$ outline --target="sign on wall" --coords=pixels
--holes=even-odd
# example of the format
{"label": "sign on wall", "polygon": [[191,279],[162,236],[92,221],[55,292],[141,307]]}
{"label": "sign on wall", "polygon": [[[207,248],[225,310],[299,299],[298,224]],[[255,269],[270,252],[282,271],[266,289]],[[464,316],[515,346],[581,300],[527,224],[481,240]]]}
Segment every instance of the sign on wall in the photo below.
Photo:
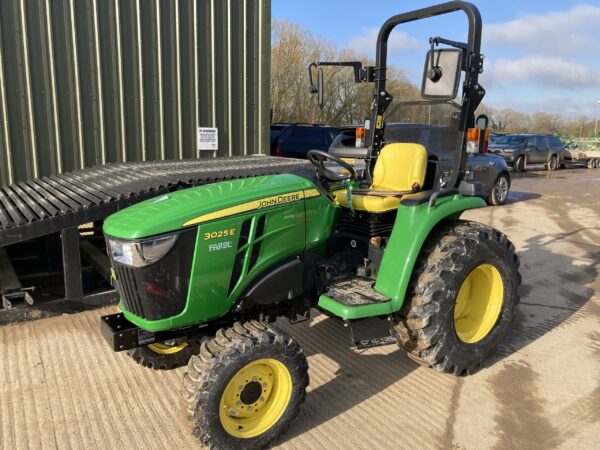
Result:
{"label": "sign on wall", "polygon": [[218,128],[202,127],[197,127],[197,147],[198,151],[207,150],[211,150],[215,151],[218,150]]}

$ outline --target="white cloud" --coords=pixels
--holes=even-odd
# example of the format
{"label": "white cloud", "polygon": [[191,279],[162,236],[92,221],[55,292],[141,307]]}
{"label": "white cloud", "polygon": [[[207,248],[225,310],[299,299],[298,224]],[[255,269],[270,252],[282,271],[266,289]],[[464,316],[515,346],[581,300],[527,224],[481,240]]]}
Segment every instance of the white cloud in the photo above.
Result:
{"label": "white cloud", "polygon": [[510,45],[518,49],[533,50],[537,54],[557,55],[583,51],[588,51],[591,57],[597,47],[597,41],[600,34],[600,6],[582,4],[565,11],[552,12],[541,14],[527,14],[513,20],[499,23],[485,25],[483,30],[484,48],[489,45],[505,46]]}
{"label": "white cloud", "polygon": [[530,82],[554,87],[565,88],[600,87],[600,70],[592,69],[583,65],[558,57],[536,56],[526,56],[515,59],[500,58],[494,61],[487,61],[486,69],[481,78],[484,85],[492,86],[496,84],[503,85]]}
{"label": "white cloud", "polygon": [[[411,51],[419,48],[425,44],[415,38],[404,32],[398,31],[392,31],[388,41],[388,55],[393,56],[401,53],[405,51]],[[374,27],[361,30],[361,34],[350,40],[346,46],[359,52],[364,53],[371,57],[375,56],[376,43],[379,31],[379,28]]]}

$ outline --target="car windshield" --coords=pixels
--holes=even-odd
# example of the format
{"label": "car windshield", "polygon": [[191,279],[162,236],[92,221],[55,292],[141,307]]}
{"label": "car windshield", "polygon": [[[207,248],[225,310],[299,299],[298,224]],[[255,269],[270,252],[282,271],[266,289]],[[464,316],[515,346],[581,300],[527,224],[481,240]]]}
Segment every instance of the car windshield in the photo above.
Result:
{"label": "car windshield", "polygon": [[510,136],[504,136],[496,141],[495,144],[504,145],[519,145],[524,143],[526,138],[525,136],[519,136],[511,135],[513,136],[508,135]]}

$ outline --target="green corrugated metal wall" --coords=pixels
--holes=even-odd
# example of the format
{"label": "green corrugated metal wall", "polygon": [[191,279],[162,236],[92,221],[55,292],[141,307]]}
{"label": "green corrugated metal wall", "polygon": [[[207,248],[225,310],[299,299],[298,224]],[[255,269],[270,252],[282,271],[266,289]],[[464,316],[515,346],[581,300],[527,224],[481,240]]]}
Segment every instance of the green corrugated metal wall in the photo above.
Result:
{"label": "green corrugated metal wall", "polygon": [[[251,154],[269,150],[270,0],[1,0],[0,6],[0,185],[107,162],[197,157],[196,127],[217,127],[219,131],[219,156]],[[202,157],[211,157],[215,152],[201,152]]]}

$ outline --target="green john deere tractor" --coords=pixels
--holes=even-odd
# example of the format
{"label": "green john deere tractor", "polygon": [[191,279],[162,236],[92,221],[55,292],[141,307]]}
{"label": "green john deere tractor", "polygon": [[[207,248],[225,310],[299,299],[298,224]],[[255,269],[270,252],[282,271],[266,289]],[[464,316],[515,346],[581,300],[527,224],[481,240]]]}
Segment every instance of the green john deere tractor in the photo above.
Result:
{"label": "green john deere tractor", "polygon": [[[456,1],[395,16],[386,21],[378,35],[376,64],[373,68],[350,62],[357,82],[374,83],[372,111],[366,136],[367,164],[361,175],[346,161],[320,151],[308,152],[316,170],[222,182],[179,191],[137,204],[107,218],[104,227],[122,312],[102,317],[102,332],[115,351],[127,350],[140,363],[156,369],[167,369],[188,363],[183,386],[184,403],[195,434],[205,445],[215,448],[261,448],[276,438],[297,414],[309,381],[307,360],[296,340],[268,324],[281,316],[295,322],[308,319],[315,307],[351,329],[352,344],[358,348],[397,343],[420,363],[457,376],[475,372],[496,349],[509,326],[518,297],[520,278],[514,247],[504,234],[487,226],[458,219],[465,210],[486,206],[476,195],[478,186],[464,175],[468,129],[487,127],[485,118],[474,119],[474,112],[485,92],[478,82],[483,58],[480,53],[481,19],[475,5]],[[392,99],[386,88],[387,39],[395,25],[455,11],[466,12],[469,27],[467,43],[436,37],[430,38],[421,91],[423,105],[452,104],[457,110],[444,134],[452,147],[451,170],[443,169],[420,143],[384,143],[384,114]],[[359,325],[368,319],[380,324],[381,334],[359,337]],[[322,75],[311,89],[322,99]],[[456,101],[461,79],[463,96]],[[317,69],[332,63],[313,63]]]}

